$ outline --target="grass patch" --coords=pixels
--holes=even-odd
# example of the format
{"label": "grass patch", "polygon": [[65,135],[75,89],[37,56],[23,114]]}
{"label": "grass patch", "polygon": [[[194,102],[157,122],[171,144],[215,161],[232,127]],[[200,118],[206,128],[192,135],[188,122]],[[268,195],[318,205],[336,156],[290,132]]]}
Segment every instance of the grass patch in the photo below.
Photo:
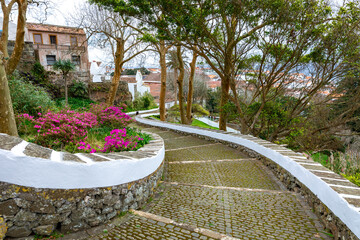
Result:
{"label": "grass patch", "polygon": [[328,164],[329,156],[323,153],[319,152],[316,153],[311,155],[312,159],[317,162],[321,163],[322,165],[327,166]]}
{"label": "grass patch", "polygon": [[[90,106],[90,104],[95,103],[95,102],[89,99],[79,98],[68,98],[68,107],[72,110],[89,110]],[[54,100],[56,101],[56,106],[59,108],[64,108],[65,106],[65,99],[63,98],[62,98]]]}
{"label": "grass patch", "polygon": [[194,126],[205,128],[210,129],[217,129],[217,130],[220,128],[214,127],[213,127],[203,122],[196,119],[193,120],[191,125]]}

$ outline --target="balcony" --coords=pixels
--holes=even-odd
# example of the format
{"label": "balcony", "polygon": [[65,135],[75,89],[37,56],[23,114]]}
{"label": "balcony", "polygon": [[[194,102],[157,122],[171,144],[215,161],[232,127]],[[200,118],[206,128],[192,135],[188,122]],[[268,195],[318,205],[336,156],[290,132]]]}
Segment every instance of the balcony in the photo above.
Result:
{"label": "balcony", "polygon": [[63,51],[80,52],[78,51],[84,52],[86,51],[86,47],[84,46],[75,46],[65,45],[47,44],[33,44],[35,50],[56,50]]}

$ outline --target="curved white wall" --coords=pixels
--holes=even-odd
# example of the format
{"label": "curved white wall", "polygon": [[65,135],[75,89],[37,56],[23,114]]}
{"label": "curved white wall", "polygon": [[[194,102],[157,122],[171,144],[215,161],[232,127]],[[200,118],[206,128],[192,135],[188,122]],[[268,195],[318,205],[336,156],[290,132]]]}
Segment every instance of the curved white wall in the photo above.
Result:
{"label": "curved white wall", "polygon": [[39,188],[66,189],[72,189],[89,188],[113,186],[138,180],[148,176],[156,171],[163,162],[165,154],[165,150],[163,142],[161,138],[157,137],[162,144],[155,144],[155,148],[151,143],[146,145],[142,149],[143,151],[148,150],[154,152],[154,156],[137,159],[125,159],[96,162],[90,161],[86,163],[73,162],[69,161],[61,161],[40,158],[26,156],[20,151],[9,151],[0,149],[0,181],[23,186]]}

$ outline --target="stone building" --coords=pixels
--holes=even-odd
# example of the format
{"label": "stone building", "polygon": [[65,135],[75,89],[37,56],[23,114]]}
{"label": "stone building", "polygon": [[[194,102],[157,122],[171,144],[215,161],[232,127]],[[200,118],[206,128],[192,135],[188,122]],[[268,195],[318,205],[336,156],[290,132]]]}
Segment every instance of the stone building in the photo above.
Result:
{"label": "stone building", "polygon": [[[26,39],[33,43],[33,47],[35,52],[35,57],[44,67],[47,71],[52,71],[52,65],[60,59],[65,60],[71,60],[76,66],[76,71],[72,73],[73,78],[85,82],[90,82],[90,66],[88,58],[88,51],[87,38],[84,30],[80,28],[34,23],[26,23],[27,33]],[[56,76],[53,80],[57,81]]]}

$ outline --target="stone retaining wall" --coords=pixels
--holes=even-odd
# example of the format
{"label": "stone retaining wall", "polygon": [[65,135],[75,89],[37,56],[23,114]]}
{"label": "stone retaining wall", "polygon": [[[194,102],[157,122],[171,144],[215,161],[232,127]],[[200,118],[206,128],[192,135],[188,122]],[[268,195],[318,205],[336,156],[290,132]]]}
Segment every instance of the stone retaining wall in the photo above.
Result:
{"label": "stone retaining wall", "polygon": [[325,227],[331,231],[335,239],[359,239],[360,235],[360,188],[350,182],[341,176],[332,172],[314,161],[281,146],[251,136],[225,132],[218,130],[207,130],[196,127],[165,123],[159,121],[144,119],[138,116],[137,121],[145,125],[160,127],[167,130],[171,130],[181,134],[196,136],[200,138],[223,143],[233,148],[235,148],[247,154],[260,160],[274,172],[274,173],[285,185],[290,191],[300,192],[322,221]]}
{"label": "stone retaining wall", "polygon": [[[36,61],[35,50],[34,52],[33,42],[25,42],[23,50],[21,55],[20,60],[17,66],[17,69],[24,72],[27,72],[31,70]],[[9,56],[11,56],[15,46],[15,41],[11,41],[11,39],[8,43],[8,48]]]}
{"label": "stone retaining wall", "polygon": [[[48,235],[55,229],[65,233],[81,230],[99,225],[115,217],[120,213],[132,209],[137,209],[143,205],[152,194],[163,173],[164,147],[163,141],[157,134],[152,134],[154,140],[135,152],[124,152],[99,155],[89,154],[75,155],[64,153],[60,159],[48,149],[35,145],[26,145],[21,139],[0,134],[0,163],[1,167],[0,172],[0,218],[5,220],[7,227],[6,237],[25,237],[31,234]],[[36,166],[30,171],[26,172],[25,160],[31,163],[43,163],[42,168],[56,162],[55,168],[60,165],[68,165],[67,171],[61,171],[52,180],[50,174],[47,181],[39,175],[43,174],[42,169],[36,170]],[[118,184],[112,184],[114,177],[109,175],[108,168],[124,177],[117,178]],[[16,184],[16,182],[23,182],[23,174],[31,174],[25,178],[28,184]],[[77,168],[84,173],[81,178],[71,176],[78,174]],[[98,169],[99,175],[93,174],[92,168]],[[18,170],[12,168],[11,161]],[[36,187],[36,185],[43,186],[52,186],[50,187]],[[87,162],[80,160],[87,158]],[[94,181],[87,181],[90,177]],[[76,184],[83,187],[76,188]],[[22,151],[18,151],[23,145]],[[69,182],[73,185],[65,185]],[[144,169],[137,169],[143,166]]]}

